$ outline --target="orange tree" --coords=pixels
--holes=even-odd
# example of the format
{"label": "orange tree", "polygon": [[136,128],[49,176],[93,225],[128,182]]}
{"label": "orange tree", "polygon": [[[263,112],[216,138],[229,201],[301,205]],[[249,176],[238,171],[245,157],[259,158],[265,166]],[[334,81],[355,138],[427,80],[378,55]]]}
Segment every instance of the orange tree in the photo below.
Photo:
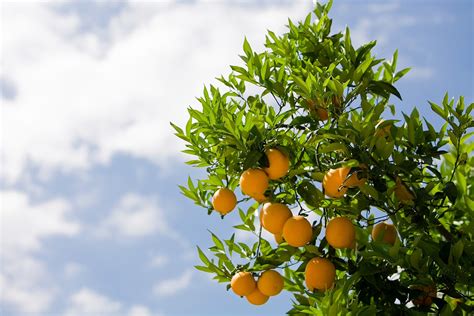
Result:
{"label": "orange tree", "polygon": [[[254,52],[246,39],[243,46],[243,66],[231,66],[232,73],[218,79],[223,86],[205,88],[198,107],[189,108],[189,120],[183,128],[172,124],[177,136],[184,140],[187,148],[184,152],[196,157],[188,164],[207,170],[208,178],[188,181],[187,186],[181,186],[182,193],[214,216],[220,216],[225,221],[232,210],[239,213],[241,222],[234,229],[252,232],[256,235],[255,243],[247,244],[236,240],[235,230],[223,239],[212,233],[213,244],[207,255],[198,247],[201,264],[197,269],[214,275],[215,279],[256,305],[262,304],[282,290],[291,292],[295,298],[289,314],[336,315],[350,313],[364,315],[383,313],[391,315],[438,312],[444,315],[474,313],[474,221],[474,167],[472,135],[473,120],[470,114],[474,104],[467,105],[462,97],[455,101],[446,97],[438,104],[429,101],[431,108],[445,123],[437,129],[415,109],[400,120],[389,118],[396,110],[389,97],[402,98],[394,85],[409,69],[397,70],[397,52],[388,60],[376,58],[372,52],[374,41],[355,49],[351,42],[350,31],[331,33],[331,20],[328,16],[330,1],[326,4],[317,4],[313,12],[302,22],[295,24],[289,21],[288,32],[279,37],[269,30],[263,53]],[[274,233],[276,242],[262,238],[262,229]],[[316,219],[310,223],[307,219],[313,212]]]}

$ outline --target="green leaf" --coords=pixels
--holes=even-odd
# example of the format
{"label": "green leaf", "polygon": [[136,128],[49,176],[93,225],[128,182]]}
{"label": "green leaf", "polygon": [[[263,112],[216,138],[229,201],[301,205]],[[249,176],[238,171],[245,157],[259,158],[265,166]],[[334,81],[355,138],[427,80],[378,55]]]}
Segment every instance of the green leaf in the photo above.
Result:
{"label": "green leaf", "polygon": [[263,154],[262,152],[255,150],[251,150],[245,159],[243,165],[243,169],[245,170],[256,166],[257,162],[259,161]]}
{"label": "green leaf", "polygon": [[243,48],[244,51],[247,56],[247,57],[251,57],[253,54],[252,50],[248,41],[247,40],[246,36],[244,39]]}
{"label": "green leaf", "polygon": [[452,182],[447,182],[443,191],[447,196],[451,203],[455,203],[458,196],[458,191],[456,185]]}
{"label": "green leaf", "polygon": [[209,260],[204,253],[199,247],[200,246],[197,246],[197,250],[198,250],[199,257],[204,264],[208,266],[210,265],[210,261]]}
{"label": "green leaf", "polygon": [[364,73],[365,73],[370,66],[374,59],[375,58],[367,58],[363,63],[358,66],[354,73],[353,80],[355,83],[359,82]]}
{"label": "green leaf", "polygon": [[390,94],[394,95],[401,100],[402,100],[402,98],[399,92],[394,86],[387,82],[383,81],[372,81],[374,80],[370,81],[368,86],[368,90],[382,96],[386,98],[388,98]]}
{"label": "green leaf", "polygon": [[304,179],[298,187],[297,190],[298,193],[308,205],[314,207],[318,207],[320,202],[323,197],[323,196],[322,192],[313,185],[310,181]]}

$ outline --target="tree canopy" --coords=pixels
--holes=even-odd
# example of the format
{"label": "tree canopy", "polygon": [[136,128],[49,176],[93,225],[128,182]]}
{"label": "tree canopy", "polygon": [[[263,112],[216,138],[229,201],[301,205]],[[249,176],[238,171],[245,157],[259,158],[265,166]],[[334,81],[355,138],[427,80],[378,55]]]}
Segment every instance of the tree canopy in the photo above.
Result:
{"label": "tree canopy", "polygon": [[[447,315],[465,315],[474,313],[474,221],[474,165],[472,136],[474,103],[466,104],[463,97],[452,99],[446,94],[443,100],[429,103],[431,110],[445,123],[435,128],[417,108],[395,120],[396,107],[390,100],[401,96],[395,85],[410,69],[397,70],[397,50],[389,60],[373,55],[374,41],[355,48],[352,43],[349,28],[337,33],[330,32],[332,21],[328,15],[332,1],[316,5],[314,11],[299,23],[288,22],[288,31],[280,36],[268,30],[264,51],[256,53],[245,39],[241,65],[231,66],[231,73],[218,79],[221,84],[205,87],[198,103],[188,109],[189,119],[183,128],[170,123],[186,145],[185,153],[194,156],[187,164],[207,170],[207,178],[191,179],[181,187],[182,193],[213,216],[222,216],[212,208],[212,195],[221,188],[228,188],[240,198],[234,211],[239,213],[241,222],[233,228],[255,233],[255,243],[249,244],[236,240],[235,230],[220,238],[211,232],[212,244],[207,255],[198,247],[201,263],[197,269],[214,275],[215,281],[228,284],[237,272],[250,272],[255,277],[268,270],[279,271],[283,276],[285,290],[294,294],[290,315],[310,314],[319,315],[423,314],[431,312]],[[312,217],[310,241],[301,246],[293,246],[284,240],[277,243],[263,238],[259,210],[265,203],[278,203],[288,206],[294,216]],[[289,159],[289,172],[282,177],[271,180],[261,199],[242,194],[238,184],[243,173],[248,169],[265,170],[270,164],[268,149],[276,149]],[[336,269],[335,283],[326,290],[317,290],[305,284],[308,263],[315,258],[328,259]],[[327,241],[327,223],[338,216],[348,219],[355,229],[355,244],[349,247],[336,248]],[[388,242],[371,234],[375,225],[387,220],[395,229],[394,241]],[[339,196],[328,196],[327,180],[330,170],[345,170],[343,185],[335,186]],[[341,187],[353,176],[357,176],[357,185]]]}

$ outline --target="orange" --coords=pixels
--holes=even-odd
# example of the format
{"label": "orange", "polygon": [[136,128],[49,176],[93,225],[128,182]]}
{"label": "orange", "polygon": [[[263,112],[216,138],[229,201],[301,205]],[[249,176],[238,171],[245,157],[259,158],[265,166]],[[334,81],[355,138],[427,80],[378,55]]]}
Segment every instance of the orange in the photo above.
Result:
{"label": "orange", "polygon": [[435,298],[437,293],[437,290],[435,285],[416,285],[411,288],[416,289],[422,291],[422,292],[419,296],[412,300],[413,304],[417,306],[430,306],[433,302],[433,298]]}
{"label": "orange", "polygon": [[274,238],[277,244],[281,244],[283,241],[284,243],[284,241],[283,237],[281,233],[276,233],[278,234],[274,234]]}
{"label": "orange", "polygon": [[367,179],[363,177],[363,173],[366,173],[362,169],[367,170],[367,166],[364,164],[362,164],[358,167],[361,169],[354,171],[347,179],[347,176],[352,168],[347,167],[343,167],[341,171],[342,175],[345,179],[343,183],[344,186],[350,188],[363,186],[365,183]]}
{"label": "orange", "polygon": [[246,297],[248,301],[249,302],[254,305],[261,305],[265,304],[268,300],[269,298],[268,296],[261,293],[258,288],[255,288],[250,294],[246,296]]}
{"label": "orange", "polygon": [[310,113],[317,116],[320,120],[325,121],[328,119],[328,112],[326,107],[319,105],[317,105],[318,102],[314,100],[308,99],[310,100],[306,100],[306,103]]}
{"label": "orange", "polygon": [[274,234],[278,233],[282,233],[284,224],[285,224],[286,220],[292,216],[290,209],[286,205],[278,203],[271,203],[267,202],[269,203],[265,203],[262,209],[262,224],[265,229],[270,232]]}
{"label": "orange", "polygon": [[242,173],[240,179],[240,183],[241,189],[243,193],[252,197],[261,197],[268,188],[268,178],[266,173],[261,169],[248,169]]}
{"label": "orange", "polygon": [[306,267],[305,272],[305,281],[307,286],[309,290],[325,290],[331,288],[335,282],[336,272],[335,266],[333,264],[330,260],[323,258],[315,257],[309,261]]}
{"label": "orange", "polygon": [[334,248],[351,248],[355,241],[355,229],[353,224],[348,218],[344,217],[337,217],[330,220],[326,228],[325,236],[328,243]]}
{"label": "orange", "polygon": [[[325,175],[323,179],[323,186],[325,194],[330,197],[334,198],[338,198],[343,197],[346,192],[348,188],[359,187],[365,184],[367,178],[362,178],[361,176],[362,171],[360,170],[355,171],[348,177],[351,170],[351,167],[341,167],[336,169],[330,169]],[[365,164],[361,164],[359,168],[365,169],[367,168]]]}
{"label": "orange", "polygon": [[279,294],[283,289],[284,281],[281,275],[276,271],[272,270],[268,270],[263,272],[259,278],[257,282],[257,287],[261,293],[267,296],[274,296]]}
{"label": "orange", "polygon": [[303,246],[309,242],[312,238],[312,227],[309,221],[305,217],[301,216],[293,216],[286,221],[283,228],[283,237],[286,242],[290,245],[294,247],[298,247]]}
{"label": "orange", "polygon": [[212,199],[212,203],[214,210],[215,210],[223,215],[227,214],[235,208],[237,201],[237,199],[233,191],[230,190],[226,188],[219,188],[214,194]]}
{"label": "orange", "polygon": [[410,192],[406,186],[399,177],[397,177],[394,192],[397,199],[403,204],[411,204],[414,198],[413,194]]}
{"label": "orange", "polygon": [[393,245],[394,245],[397,237],[397,233],[396,229],[394,225],[387,223],[383,222],[374,226],[371,235],[373,240],[379,241]]}
{"label": "orange", "polygon": [[242,271],[237,273],[232,277],[231,282],[231,287],[234,292],[235,293],[240,296],[246,296],[253,292],[256,287],[256,283],[251,273],[249,272],[244,272]]}
{"label": "orange", "polygon": [[[330,169],[325,175],[323,179],[323,188],[326,195],[333,198],[339,198],[343,196],[347,192],[347,188],[343,186],[343,183],[347,174],[343,168],[339,168],[337,169]],[[344,175],[343,173],[344,170]]]}
{"label": "orange", "polygon": [[258,194],[252,197],[257,201],[257,202],[262,203],[266,202],[268,199],[268,198],[263,192],[262,194]]}
{"label": "orange", "polygon": [[268,159],[269,167],[263,169],[271,180],[276,180],[281,178],[287,174],[289,170],[289,159],[284,153],[277,149],[268,149],[265,153]]}

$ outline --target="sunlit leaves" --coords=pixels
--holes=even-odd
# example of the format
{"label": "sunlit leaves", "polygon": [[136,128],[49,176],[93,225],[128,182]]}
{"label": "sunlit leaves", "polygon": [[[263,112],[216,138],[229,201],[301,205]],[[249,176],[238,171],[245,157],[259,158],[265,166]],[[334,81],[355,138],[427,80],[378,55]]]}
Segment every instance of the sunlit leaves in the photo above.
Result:
{"label": "sunlit leaves", "polygon": [[[474,176],[472,103],[468,105],[462,97],[456,100],[446,95],[440,103],[429,102],[431,109],[443,122],[439,127],[424,115],[425,104],[404,114],[401,120],[389,119],[396,112],[390,97],[403,98],[394,84],[408,72],[409,68],[397,71],[398,50],[390,59],[376,59],[372,51],[377,42],[373,41],[359,47],[353,47],[350,29],[337,33],[331,31],[332,21],[327,14],[332,3],[317,3],[313,13],[300,22],[288,21],[288,31],[280,36],[269,30],[265,43],[265,51],[257,53],[244,38],[242,63],[231,66],[231,73],[218,78],[219,86],[207,85],[198,99],[188,110],[189,117],[184,127],[171,124],[175,133],[186,145],[184,152],[192,157],[188,164],[205,169],[207,175],[201,180],[188,179],[187,185],[180,186],[182,194],[214,216],[209,199],[218,188],[227,187],[239,194],[239,177],[245,169],[269,167],[264,150],[275,147],[289,155],[291,168],[286,177],[270,182],[266,197],[271,201],[287,204],[295,215],[314,216],[312,241],[304,247],[294,248],[283,242],[278,245],[264,239],[257,214],[258,203],[248,197],[243,197],[232,214],[237,220],[228,240],[211,233],[211,245],[206,253],[198,247],[198,255],[202,263],[196,269],[212,274],[217,281],[227,283],[236,271],[244,270],[259,273],[266,269],[280,268],[285,274],[285,289],[294,295],[294,305],[289,314],[335,315],[339,314],[370,315],[378,313],[399,314],[423,310],[417,307],[409,307],[409,302],[421,292],[413,286],[435,283],[444,298],[437,297],[431,308],[445,315],[460,309],[474,313],[474,307],[468,303],[453,304],[453,299],[468,298],[474,287],[474,241]],[[335,288],[324,293],[308,291],[304,283],[305,264],[316,255],[329,258],[337,268],[338,279]],[[328,170],[344,166],[361,173],[367,180],[360,186],[348,187],[345,195],[335,200],[324,196],[319,184]],[[356,226],[357,242],[353,250],[337,250],[329,246],[322,233],[328,220],[335,216],[348,216]],[[393,245],[371,240],[370,231],[374,224],[389,219],[395,224],[400,238]],[[409,202],[397,197],[396,188],[401,182],[410,196]],[[234,230],[242,230],[251,237],[247,242],[241,241]]]}

